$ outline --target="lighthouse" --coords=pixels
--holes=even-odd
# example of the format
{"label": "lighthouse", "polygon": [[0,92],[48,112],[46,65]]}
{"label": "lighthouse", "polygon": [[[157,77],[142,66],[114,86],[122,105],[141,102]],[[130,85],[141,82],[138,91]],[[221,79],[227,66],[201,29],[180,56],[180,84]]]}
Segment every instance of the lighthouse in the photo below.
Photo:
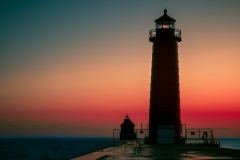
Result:
{"label": "lighthouse", "polygon": [[181,42],[181,30],[175,28],[175,24],[176,20],[167,15],[167,9],[164,10],[164,15],[159,18],[155,20],[155,29],[149,30],[149,41],[152,42],[152,61],[151,74],[150,97],[149,124],[149,137],[155,142],[157,142],[159,135],[159,127],[163,129],[165,125],[175,129],[174,130],[174,134],[175,138],[181,136],[180,104],[179,76],[178,57],[178,42]]}

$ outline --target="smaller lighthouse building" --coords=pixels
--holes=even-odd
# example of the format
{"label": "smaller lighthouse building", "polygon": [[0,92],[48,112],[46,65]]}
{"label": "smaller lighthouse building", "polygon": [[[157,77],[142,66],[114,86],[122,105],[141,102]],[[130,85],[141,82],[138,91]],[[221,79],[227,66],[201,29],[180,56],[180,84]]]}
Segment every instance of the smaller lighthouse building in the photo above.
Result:
{"label": "smaller lighthouse building", "polygon": [[121,126],[120,136],[120,140],[132,140],[136,139],[136,133],[134,133],[134,130],[135,124],[130,120],[128,115],[127,114],[123,122],[120,126]]}

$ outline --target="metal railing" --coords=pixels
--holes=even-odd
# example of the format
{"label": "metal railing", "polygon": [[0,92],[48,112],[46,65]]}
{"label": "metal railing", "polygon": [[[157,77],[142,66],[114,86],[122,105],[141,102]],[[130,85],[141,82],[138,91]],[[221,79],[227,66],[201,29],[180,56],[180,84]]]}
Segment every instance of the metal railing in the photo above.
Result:
{"label": "metal railing", "polygon": [[153,29],[149,31],[149,38],[157,37],[156,36],[156,29]]}
{"label": "metal railing", "polygon": [[[150,39],[154,37],[156,37],[156,30],[158,29],[153,29],[149,31],[149,37]],[[175,27],[174,31],[174,35],[179,38],[181,39],[181,30],[180,29],[176,29]]]}
{"label": "metal railing", "polygon": [[179,29],[175,29],[175,36],[181,38],[181,30]]}
{"label": "metal railing", "polygon": [[220,146],[220,141],[215,140],[213,136],[213,130],[208,128],[197,128],[193,129],[186,129],[186,143],[189,144],[200,144],[216,146]]}

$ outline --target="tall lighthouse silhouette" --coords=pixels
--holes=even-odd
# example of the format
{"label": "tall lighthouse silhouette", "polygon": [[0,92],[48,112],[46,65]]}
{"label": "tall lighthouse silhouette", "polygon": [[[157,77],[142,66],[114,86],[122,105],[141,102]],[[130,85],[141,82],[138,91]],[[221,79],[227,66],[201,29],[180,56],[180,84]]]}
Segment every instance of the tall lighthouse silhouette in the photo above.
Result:
{"label": "tall lighthouse silhouette", "polygon": [[164,10],[164,15],[159,18],[155,20],[155,29],[149,31],[149,35],[150,33],[149,41],[153,43],[152,50],[152,62],[151,75],[150,98],[149,125],[149,137],[156,142],[158,137],[158,126],[173,126],[175,129],[175,137],[180,137],[181,133],[180,107],[179,75],[178,60],[178,42],[182,41],[181,34],[181,30],[175,28],[175,24],[176,20],[167,15],[167,9]]}

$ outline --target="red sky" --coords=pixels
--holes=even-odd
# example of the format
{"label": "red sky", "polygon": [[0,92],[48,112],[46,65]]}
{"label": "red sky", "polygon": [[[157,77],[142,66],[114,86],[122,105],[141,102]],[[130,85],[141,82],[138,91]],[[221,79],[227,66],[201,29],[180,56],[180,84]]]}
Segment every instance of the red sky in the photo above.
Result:
{"label": "red sky", "polygon": [[240,98],[240,79],[239,64],[240,54],[239,40],[240,34],[239,9],[240,5],[239,1],[189,1],[174,2],[164,1],[154,1],[150,3],[144,1],[130,2],[93,2],[84,1],[67,3],[63,1],[43,3],[39,1],[29,2],[0,2],[0,28],[1,32],[0,49],[0,136],[56,135],[61,136],[98,136],[111,137],[113,128],[119,128],[126,114],[129,114],[131,120],[139,127],[142,122],[146,126],[148,119],[152,44],[148,40],[148,31],[154,28],[154,20],[161,16],[166,5],[170,16],[176,19],[176,28],[181,29],[183,41],[179,43],[180,92],[181,102],[181,118],[183,123],[192,128],[202,127],[207,128],[213,128],[216,137],[240,137]]}

